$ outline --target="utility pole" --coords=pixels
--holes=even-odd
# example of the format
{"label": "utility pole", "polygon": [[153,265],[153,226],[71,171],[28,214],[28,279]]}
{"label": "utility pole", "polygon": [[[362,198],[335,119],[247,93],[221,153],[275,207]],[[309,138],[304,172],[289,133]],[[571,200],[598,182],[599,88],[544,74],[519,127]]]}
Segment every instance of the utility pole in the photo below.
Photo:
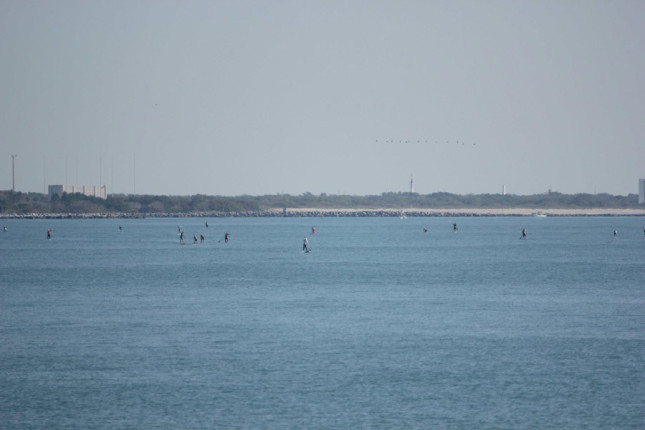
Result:
{"label": "utility pole", "polygon": [[14,161],[17,156],[18,155],[13,154],[11,155],[12,159],[12,191],[15,192],[15,165]]}

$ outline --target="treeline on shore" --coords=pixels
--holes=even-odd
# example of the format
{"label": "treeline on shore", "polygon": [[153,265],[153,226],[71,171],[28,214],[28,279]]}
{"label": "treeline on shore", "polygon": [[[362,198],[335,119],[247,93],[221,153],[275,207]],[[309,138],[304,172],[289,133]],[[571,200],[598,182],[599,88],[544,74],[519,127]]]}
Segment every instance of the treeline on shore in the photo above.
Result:
{"label": "treeline on shore", "polygon": [[55,196],[50,200],[46,194],[0,191],[0,215],[45,214],[130,214],[134,215],[195,213],[226,214],[260,212],[288,208],[349,209],[406,209],[410,208],[429,209],[493,209],[516,208],[551,209],[579,209],[586,208],[641,209],[636,193],[625,196],[605,194],[564,194],[556,192],[530,195],[474,194],[461,195],[442,192],[427,194],[392,192],[366,196],[314,194],[288,195],[284,194],[257,196],[211,196],[198,194],[190,196],[140,195],[111,194],[105,199],[86,196],[79,193]]}

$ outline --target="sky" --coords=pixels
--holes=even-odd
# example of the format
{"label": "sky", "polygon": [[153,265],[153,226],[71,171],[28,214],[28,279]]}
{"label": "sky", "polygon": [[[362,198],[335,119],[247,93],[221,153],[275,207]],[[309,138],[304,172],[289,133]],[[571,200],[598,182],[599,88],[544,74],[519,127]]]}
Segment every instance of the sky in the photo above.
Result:
{"label": "sky", "polygon": [[645,4],[639,0],[459,0],[393,1],[325,0],[206,1],[124,0],[0,0],[0,190],[12,188],[12,153],[15,157],[15,191],[44,192],[49,184],[106,184],[109,193],[184,195],[346,194],[365,195],[409,191],[411,177],[417,193],[447,192],[461,194],[502,193],[527,195],[548,192],[638,194],[638,178],[645,178]]}

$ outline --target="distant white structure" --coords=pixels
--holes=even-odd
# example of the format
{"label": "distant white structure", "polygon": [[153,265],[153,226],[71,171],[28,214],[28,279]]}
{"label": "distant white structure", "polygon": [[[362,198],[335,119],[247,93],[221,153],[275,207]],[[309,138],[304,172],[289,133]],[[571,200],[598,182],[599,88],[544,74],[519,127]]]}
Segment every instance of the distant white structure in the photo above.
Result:
{"label": "distant white structure", "polygon": [[506,185],[503,185],[502,190],[502,195],[506,195]]}
{"label": "distant white structure", "polygon": [[414,188],[413,177],[411,173],[410,188],[410,193],[414,193]]}
{"label": "distant white structure", "polygon": [[48,196],[50,200],[51,200],[55,194],[62,198],[63,193],[67,193],[71,194],[76,193],[80,193],[84,195],[89,196],[105,199],[107,199],[107,192],[106,185],[76,185],[49,185],[48,190]]}
{"label": "distant white structure", "polygon": [[645,179],[639,179],[639,204],[644,204],[645,202]]}

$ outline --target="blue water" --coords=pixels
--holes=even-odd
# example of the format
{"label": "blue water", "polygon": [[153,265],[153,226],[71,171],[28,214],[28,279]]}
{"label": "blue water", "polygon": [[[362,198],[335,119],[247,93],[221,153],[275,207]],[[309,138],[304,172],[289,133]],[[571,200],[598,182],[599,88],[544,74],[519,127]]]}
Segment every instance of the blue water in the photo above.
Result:
{"label": "blue water", "polygon": [[[9,231],[0,233],[0,428],[147,428],[323,428],[327,429],[380,428],[643,429],[645,420],[645,219],[636,217],[470,218],[264,218],[104,220],[1,220]],[[178,225],[187,233],[187,245],[179,246]],[[302,253],[302,237],[308,236],[312,253]],[[192,245],[193,234],[206,236],[204,244]],[[527,228],[528,240],[519,240],[522,228]],[[459,232],[453,233],[451,221],[458,222]],[[230,242],[224,244],[223,233],[230,232]],[[46,229],[52,229],[52,240],[46,240]]]}

